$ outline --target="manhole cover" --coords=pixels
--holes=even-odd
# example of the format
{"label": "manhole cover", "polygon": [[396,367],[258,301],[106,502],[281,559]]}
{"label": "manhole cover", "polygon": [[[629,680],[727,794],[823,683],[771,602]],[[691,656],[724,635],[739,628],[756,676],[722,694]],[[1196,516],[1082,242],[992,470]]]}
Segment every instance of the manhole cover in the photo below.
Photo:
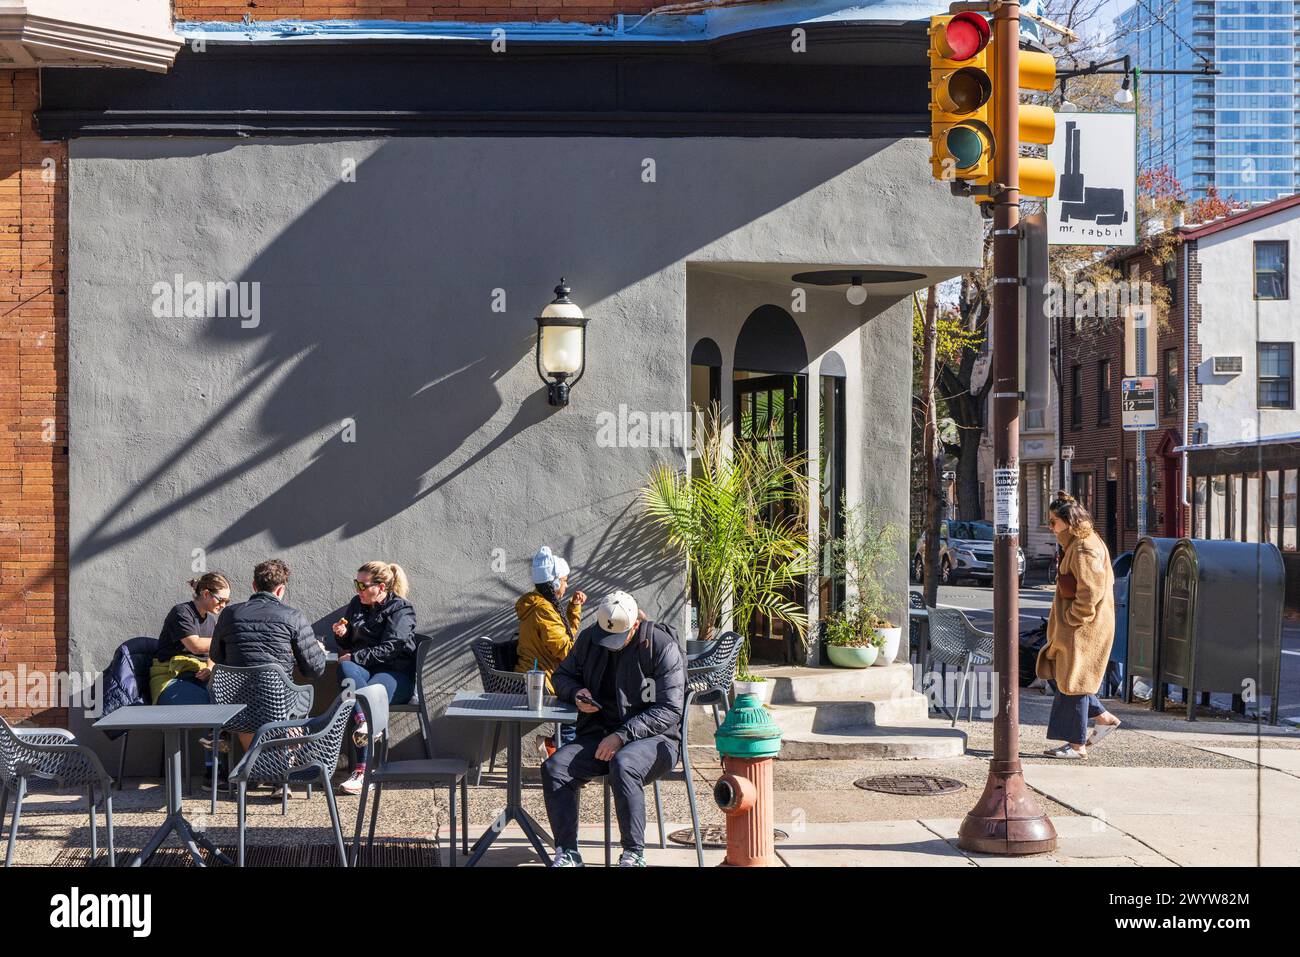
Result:
{"label": "manhole cover", "polygon": [[[701,839],[704,847],[725,849],[727,845],[725,827],[717,825],[709,825],[701,828]],[[669,833],[668,839],[676,844],[694,847],[694,835],[692,829],[688,828]],[[779,829],[774,829],[773,834],[775,843],[788,840],[789,834]]]}
{"label": "manhole cover", "polygon": [[955,779],[930,775],[884,775],[860,779],[854,782],[855,786],[862,789],[885,793],[912,796],[937,795],[959,791],[967,787],[964,783]]}

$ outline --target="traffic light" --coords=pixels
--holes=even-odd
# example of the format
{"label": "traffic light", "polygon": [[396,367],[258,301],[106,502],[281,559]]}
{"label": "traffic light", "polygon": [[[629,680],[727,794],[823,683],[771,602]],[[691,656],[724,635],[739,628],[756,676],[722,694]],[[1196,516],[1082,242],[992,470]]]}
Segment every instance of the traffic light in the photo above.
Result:
{"label": "traffic light", "polygon": [[972,185],[987,185],[992,182],[992,157],[994,146],[990,101],[993,91],[993,80],[989,53],[990,29],[988,21],[978,13],[965,12],[952,15],[935,16],[930,18],[931,116],[932,172],[935,179],[942,181],[961,180]]}
{"label": "traffic light", "polygon": [[[1019,88],[1045,92],[1053,90],[1056,82],[1055,60],[1050,54],[1021,49],[1018,56]],[[1055,168],[1052,162],[1043,158],[1020,156],[1018,166],[1019,189],[1022,196],[1048,198],[1055,192]],[[1050,107],[1042,105],[1019,104],[1019,139],[1021,144],[1049,145],[1053,142],[1055,131],[1055,114]],[[997,50],[992,50],[996,75]],[[991,121],[997,129],[995,116]]]}
{"label": "traffic light", "polygon": [[[979,13],[966,12],[930,18],[931,159],[933,176],[940,181],[959,180],[976,187],[987,187],[996,183],[993,159],[996,153],[998,48],[991,40],[990,23]],[[1055,85],[1055,61],[1050,54],[1022,50],[1019,54],[1019,88],[1049,92]],[[1046,159],[1019,157],[1019,184],[1023,196],[1050,197],[1055,189],[1055,167]],[[1020,142],[1044,145],[1052,143],[1056,120],[1050,106],[1019,105]],[[991,201],[992,197],[982,192],[974,197],[981,202]]]}

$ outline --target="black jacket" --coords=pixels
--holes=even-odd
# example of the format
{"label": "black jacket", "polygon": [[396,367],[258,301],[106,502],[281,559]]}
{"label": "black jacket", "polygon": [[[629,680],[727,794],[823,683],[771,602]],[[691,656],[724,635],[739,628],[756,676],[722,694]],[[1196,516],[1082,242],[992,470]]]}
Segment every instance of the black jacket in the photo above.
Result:
{"label": "black jacket", "polygon": [[407,600],[390,593],[384,604],[367,606],[362,604],[359,597],[353,597],[344,613],[349,626],[346,635],[338,640],[340,648],[351,653],[353,662],[368,670],[413,671],[417,644],[415,609]]}
{"label": "black jacket", "polygon": [[[616,715],[579,713],[576,730],[579,736],[601,734],[606,728],[603,717],[617,720],[614,731],[624,743],[658,735],[679,745],[686,672],[675,629],[662,623],[643,621],[634,639],[621,652],[616,680]],[[598,624],[593,624],[579,633],[572,650],[552,676],[556,695],[563,701],[574,703],[576,692],[586,687],[596,697],[611,654],[593,640],[603,634]]]}
{"label": "black jacket", "polygon": [[[128,640],[118,647],[107,670],[103,674],[102,708],[100,716],[106,716],[123,707],[135,705],[149,704],[149,675],[159,643],[155,637],[142,636]],[[105,732],[110,739],[115,739],[125,732]]]}
{"label": "black jacket", "polygon": [[213,664],[225,664],[233,666],[251,666],[269,663],[279,664],[291,676],[295,663],[304,675],[315,677],[322,675],[326,664],[325,653],[315,635],[310,622],[300,610],[283,604],[270,593],[257,591],[245,602],[228,606],[221,614],[216,624],[210,651],[210,659]]}

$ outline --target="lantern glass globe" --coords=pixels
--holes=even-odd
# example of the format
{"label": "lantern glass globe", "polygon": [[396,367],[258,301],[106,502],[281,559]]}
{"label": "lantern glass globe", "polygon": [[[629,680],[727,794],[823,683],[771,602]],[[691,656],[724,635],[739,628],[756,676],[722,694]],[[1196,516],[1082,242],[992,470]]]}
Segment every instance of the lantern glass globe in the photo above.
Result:
{"label": "lantern glass globe", "polygon": [[852,305],[856,306],[860,306],[864,304],[868,298],[866,288],[859,283],[855,283],[848,288],[846,292],[847,301]]}

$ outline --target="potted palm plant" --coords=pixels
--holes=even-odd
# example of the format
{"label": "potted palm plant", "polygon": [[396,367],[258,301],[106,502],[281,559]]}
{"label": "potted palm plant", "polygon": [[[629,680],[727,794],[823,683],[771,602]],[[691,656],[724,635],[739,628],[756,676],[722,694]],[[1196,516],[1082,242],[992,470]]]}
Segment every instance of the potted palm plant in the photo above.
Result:
{"label": "potted palm plant", "polygon": [[[803,582],[813,566],[807,534],[807,483],[799,460],[786,460],[774,442],[727,443],[715,406],[698,428],[698,459],[692,475],[664,464],[655,470],[641,494],[646,516],[665,533],[668,547],[684,558],[695,583],[700,640],[709,641],[722,627],[727,612],[739,631],[760,615],[790,624],[801,642],[806,642],[807,616],[802,606],[791,600],[795,586]],[[749,670],[749,639],[745,639],[735,681],[767,701],[771,684]]]}
{"label": "potted palm plant", "polygon": [[[845,667],[868,667],[873,664],[886,665],[895,660],[901,641],[902,626],[895,626],[889,617],[892,602],[882,578],[889,565],[898,559],[899,532],[893,524],[882,521],[878,512],[860,503],[844,509],[844,533],[831,547],[836,573],[844,576],[848,593],[843,612],[830,616],[827,625],[827,655],[834,664]],[[876,648],[875,656],[861,650],[868,646]]]}

